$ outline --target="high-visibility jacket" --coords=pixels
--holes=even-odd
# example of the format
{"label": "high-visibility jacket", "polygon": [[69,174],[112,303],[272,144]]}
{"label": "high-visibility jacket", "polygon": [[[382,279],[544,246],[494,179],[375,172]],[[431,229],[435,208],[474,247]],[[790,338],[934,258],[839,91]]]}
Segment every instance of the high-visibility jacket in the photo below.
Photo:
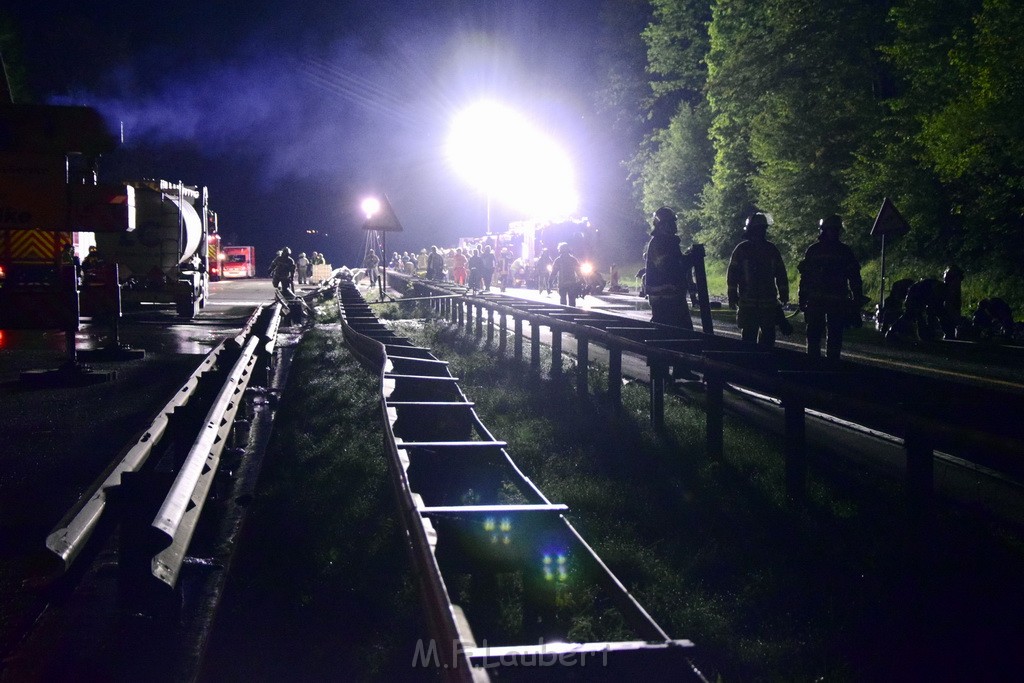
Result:
{"label": "high-visibility jacket", "polygon": [[863,286],[859,263],[851,248],[839,241],[820,238],[809,246],[798,268],[800,275],[798,296],[801,306],[832,308],[847,307],[852,300],[859,302],[863,294]]}
{"label": "high-visibility jacket", "polygon": [[765,240],[744,240],[737,245],[732,254],[727,274],[727,284],[730,303],[736,303],[740,306],[763,307],[774,306],[789,299],[789,291],[788,276],[780,252],[774,244]]}

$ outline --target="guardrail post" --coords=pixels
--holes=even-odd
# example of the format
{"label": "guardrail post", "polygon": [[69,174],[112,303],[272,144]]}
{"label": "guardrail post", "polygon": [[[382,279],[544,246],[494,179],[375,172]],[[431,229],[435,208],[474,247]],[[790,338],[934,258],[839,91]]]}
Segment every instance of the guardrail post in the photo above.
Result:
{"label": "guardrail post", "polygon": [[668,375],[668,364],[663,361],[651,359],[649,356],[648,361],[650,380],[649,384],[650,392],[650,418],[652,426],[659,431],[664,428],[664,396],[665,382]]}
{"label": "guardrail post", "polygon": [[482,303],[477,303],[476,308],[476,316],[475,333],[477,337],[482,336],[483,332],[483,327],[482,329],[483,321],[484,309]]}
{"label": "guardrail post", "polygon": [[489,346],[493,342],[494,332],[494,310],[488,307],[487,312],[487,341]]}
{"label": "guardrail post", "polygon": [[523,355],[523,321],[521,317],[515,315],[514,322],[514,359],[517,361],[522,361]]}
{"label": "guardrail post", "polygon": [[577,334],[577,393],[581,396],[586,396],[589,392],[588,376],[589,366],[589,340],[585,337]]}
{"label": "guardrail post", "polygon": [[465,308],[465,301],[460,297],[455,303],[455,320],[457,327],[462,327],[464,323],[465,319],[464,306]]}
{"label": "guardrail post", "polygon": [[720,459],[724,453],[724,380],[716,373],[705,372],[704,376],[706,387],[706,446],[708,455],[712,458]]}
{"label": "guardrail post", "polygon": [[551,367],[551,375],[559,375],[562,370],[562,336],[561,331],[553,327],[550,328],[551,336],[551,350],[552,354]]}
{"label": "guardrail post", "polygon": [[473,321],[474,315],[472,302],[466,300],[465,305],[465,331],[470,332],[473,327]]}
{"label": "guardrail post", "polygon": [[536,370],[539,370],[540,366],[540,326],[535,319],[531,319],[530,323],[531,329],[531,367]]}
{"label": "guardrail post", "polygon": [[805,407],[803,403],[791,397],[787,397],[783,400],[785,427],[785,482],[788,495],[793,500],[801,500],[805,492],[806,466],[806,446]]}
{"label": "guardrail post", "polygon": [[608,367],[608,396],[614,407],[621,408],[622,374],[622,352],[620,348],[609,346],[608,349],[609,358]]}
{"label": "guardrail post", "polygon": [[498,344],[500,353],[504,354],[507,344],[506,336],[507,334],[507,314],[503,311],[499,313],[499,340]]}

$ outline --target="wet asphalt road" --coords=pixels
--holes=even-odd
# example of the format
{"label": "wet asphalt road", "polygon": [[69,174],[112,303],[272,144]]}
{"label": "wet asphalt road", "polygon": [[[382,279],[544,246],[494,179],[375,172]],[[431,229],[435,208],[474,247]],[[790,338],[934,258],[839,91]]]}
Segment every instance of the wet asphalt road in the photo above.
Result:
{"label": "wet asphalt road", "polygon": [[[135,439],[214,346],[240,330],[257,304],[274,299],[269,280],[223,281],[212,284],[211,301],[193,322],[176,319],[172,309],[155,309],[125,313],[118,334],[122,343],[146,352],[142,360],[90,362],[92,370],[117,373],[111,381],[85,386],[30,387],[18,380],[23,371],[60,367],[67,359],[64,333],[51,331],[0,331],[0,423],[3,433],[0,443],[0,660],[45,604],[39,595],[22,589],[22,582],[40,570],[46,535],[129,442]],[[105,346],[113,338],[110,329],[85,323],[76,335],[76,348],[82,351]]]}

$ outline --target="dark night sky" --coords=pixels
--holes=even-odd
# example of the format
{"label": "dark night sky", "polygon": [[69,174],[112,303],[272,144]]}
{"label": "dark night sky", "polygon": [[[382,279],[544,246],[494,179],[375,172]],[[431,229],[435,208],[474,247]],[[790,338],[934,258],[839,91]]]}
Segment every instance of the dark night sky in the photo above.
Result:
{"label": "dark night sky", "polygon": [[[300,3],[218,2],[68,2],[43,0],[8,9],[20,36],[28,85],[38,101],[97,106],[115,126],[123,121],[126,145],[100,165],[106,179],[158,177],[209,187],[212,207],[220,214],[222,235],[238,244],[255,244],[264,254],[285,244],[302,251],[323,250],[334,263],[356,263],[365,241],[358,204],[365,194],[387,192],[406,232],[389,237],[389,248],[409,249],[454,243],[457,236],[483,233],[486,199],[456,176],[442,155],[450,120],[458,110],[482,96],[492,96],[517,107],[562,143],[572,158],[580,181],[581,211],[596,222],[622,208],[609,206],[609,179],[622,175],[608,139],[591,112],[598,33],[598,0],[439,0],[435,1],[321,0]],[[497,227],[522,216],[498,205],[492,222]],[[307,228],[328,232],[328,237],[307,238]]]}

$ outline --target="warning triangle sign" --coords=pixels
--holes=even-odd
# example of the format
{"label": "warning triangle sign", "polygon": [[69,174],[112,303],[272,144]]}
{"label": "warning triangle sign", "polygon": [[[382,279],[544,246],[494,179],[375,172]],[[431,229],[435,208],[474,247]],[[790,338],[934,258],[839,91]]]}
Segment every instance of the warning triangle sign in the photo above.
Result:
{"label": "warning triangle sign", "polygon": [[907,233],[910,229],[909,224],[900,213],[892,201],[887,197],[885,197],[870,232],[870,236],[875,236],[896,237]]}
{"label": "warning triangle sign", "polygon": [[395,212],[386,195],[382,199],[379,212],[368,218],[363,225],[363,230],[369,230],[387,232],[402,232],[403,228]]}

